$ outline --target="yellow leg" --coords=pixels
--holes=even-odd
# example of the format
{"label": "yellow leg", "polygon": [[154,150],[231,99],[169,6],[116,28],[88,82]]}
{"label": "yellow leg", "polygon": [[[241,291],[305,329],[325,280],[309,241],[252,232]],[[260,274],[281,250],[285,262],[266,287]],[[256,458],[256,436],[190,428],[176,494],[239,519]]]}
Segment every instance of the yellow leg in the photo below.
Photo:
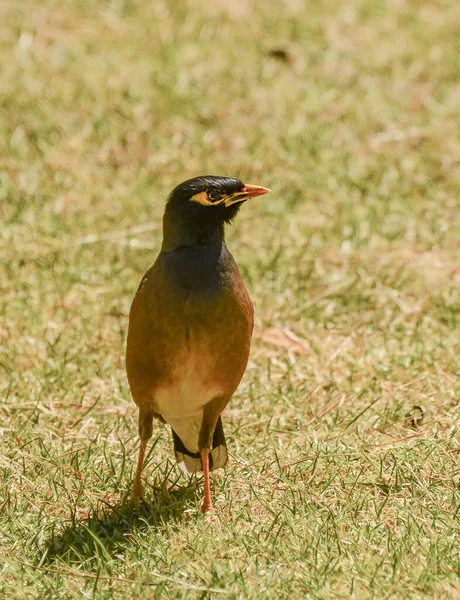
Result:
{"label": "yellow leg", "polygon": [[143,498],[142,477],[142,473],[144,457],[147,444],[148,440],[141,440],[139,453],[136,474],[132,489],[130,501],[131,505],[137,505]]}
{"label": "yellow leg", "polygon": [[204,484],[204,498],[203,503],[201,507],[201,512],[204,514],[210,509],[212,508],[211,493],[210,489],[209,466],[209,450],[201,451],[202,462],[203,466]]}

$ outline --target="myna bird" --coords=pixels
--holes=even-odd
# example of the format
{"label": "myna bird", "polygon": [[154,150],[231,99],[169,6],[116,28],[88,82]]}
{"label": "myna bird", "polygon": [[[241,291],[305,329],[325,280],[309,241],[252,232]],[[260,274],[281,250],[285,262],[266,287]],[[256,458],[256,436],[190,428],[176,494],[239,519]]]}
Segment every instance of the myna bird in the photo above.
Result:
{"label": "myna bird", "polygon": [[163,240],[159,256],[141,280],[130,310],[126,362],[128,379],[134,401],[139,407],[140,448],[136,474],[132,490],[131,501],[136,504],[142,497],[141,476],[146,445],[152,434],[154,417],[171,426],[176,459],[183,470],[189,473],[204,472],[204,499],[201,510],[204,514],[211,506],[209,471],[226,465],[227,459],[226,443],[220,416],[240,382],[247,364],[253,327],[253,307],[236,263],[226,246],[224,238],[224,225],[234,219],[243,202],[271,191],[264,187],[249,185],[230,177],[202,176],[185,181],[174,189],[168,198],[163,218]]}

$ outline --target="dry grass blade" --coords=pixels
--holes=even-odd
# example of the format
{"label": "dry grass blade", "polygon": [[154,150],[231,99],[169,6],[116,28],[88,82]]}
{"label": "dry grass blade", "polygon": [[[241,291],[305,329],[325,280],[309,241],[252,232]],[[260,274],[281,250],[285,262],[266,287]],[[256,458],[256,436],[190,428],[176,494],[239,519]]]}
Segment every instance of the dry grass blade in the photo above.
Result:
{"label": "dry grass blade", "polygon": [[260,331],[255,331],[254,338],[259,339],[266,343],[292,352],[297,354],[306,355],[312,353],[306,341],[302,339],[287,328],[268,328]]}

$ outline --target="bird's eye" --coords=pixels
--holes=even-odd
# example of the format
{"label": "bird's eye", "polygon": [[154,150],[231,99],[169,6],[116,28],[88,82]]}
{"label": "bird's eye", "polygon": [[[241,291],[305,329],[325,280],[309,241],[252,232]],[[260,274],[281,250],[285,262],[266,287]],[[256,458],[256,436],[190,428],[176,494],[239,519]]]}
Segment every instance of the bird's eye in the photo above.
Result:
{"label": "bird's eye", "polygon": [[210,190],[208,193],[208,198],[210,202],[214,203],[220,200],[221,200],[221,193],[216,190]]}

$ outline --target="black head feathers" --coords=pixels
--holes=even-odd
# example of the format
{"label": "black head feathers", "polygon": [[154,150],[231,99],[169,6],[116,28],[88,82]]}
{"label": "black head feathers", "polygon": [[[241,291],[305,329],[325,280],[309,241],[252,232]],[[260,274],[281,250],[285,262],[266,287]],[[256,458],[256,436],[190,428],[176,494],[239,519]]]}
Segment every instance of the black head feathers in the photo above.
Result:
{"label": "black head feathers", "polygon": [[195,243],[202,243],[207,239],[219,237],[223,239],[224,224],[230,222],[236,215],[240,207],[247,199],[267,193],[268,189],[263,187],[245,184],[241,180],[229,177],[213,176],[200,176],[188,180],[178,185],[171,193],[167,202],[163,221],[164,247],[177,247],[177,245],[189,245]]}

